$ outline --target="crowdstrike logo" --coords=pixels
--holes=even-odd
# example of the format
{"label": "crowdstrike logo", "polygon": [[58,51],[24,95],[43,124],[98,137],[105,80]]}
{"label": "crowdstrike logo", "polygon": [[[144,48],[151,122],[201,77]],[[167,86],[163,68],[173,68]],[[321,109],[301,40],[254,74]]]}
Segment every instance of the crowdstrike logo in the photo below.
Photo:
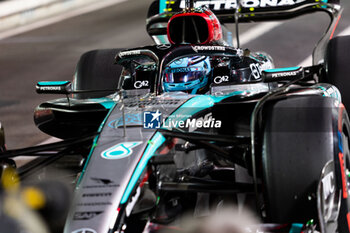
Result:
{"label": "crowdstrike logo", "polygon": [[192,48],[194,51],[198,53],[198,51],[225,51],[226,48],[223,46],[192,46]]}

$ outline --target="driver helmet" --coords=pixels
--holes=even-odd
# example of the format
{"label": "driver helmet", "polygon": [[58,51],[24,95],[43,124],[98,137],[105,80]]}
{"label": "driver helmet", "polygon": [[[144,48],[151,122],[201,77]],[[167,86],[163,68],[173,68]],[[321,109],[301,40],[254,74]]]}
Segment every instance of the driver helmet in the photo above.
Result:
{"label": "driver helmet", "polygon": [[201,92],[206,89],[208,83],[209,75],[211,71],[209,57],[205,56],[195,56],[193,57],[189,57],[183,58],[176,60],[168,65],[164,70],[163,77],[163,88],[165,92],[183,91],[192,94],[196,94]]}

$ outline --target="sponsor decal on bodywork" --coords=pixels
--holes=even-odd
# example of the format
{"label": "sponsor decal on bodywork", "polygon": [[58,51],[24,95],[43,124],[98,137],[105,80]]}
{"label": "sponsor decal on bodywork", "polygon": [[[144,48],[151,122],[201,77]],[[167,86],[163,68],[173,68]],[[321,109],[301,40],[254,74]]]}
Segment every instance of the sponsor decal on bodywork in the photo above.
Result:
{"label": "sponsor decal on bodywork", "polygon": [[121,58],[126,56],[139,55],[141,54],[141,50],[133,50],[129,51],[121,52],[119,54],[119,58],[120,56]]}
{"label": "sponsor decal on bodywork", "polygon": [[142,142],[140,141],[136,141],[138,142],[126,142],[120,143],[112,147],[105,150],[101,153],[102,158],[107,159],[121,159],[129,156],[133,152],[132,149],[133,148],[141,144]]}
{"label": "sponsor decal on bodywork", "polygon": [[97,182],[98,183],[107,185],[113,183],[113,181],[109,179],[97,178],[91,177],[93,178],[89,178],[92,180]]}
{"label": "sponsor decal on bodywork", "polygon": [[157,45],[157,49],[161,50],[165,50],[171,48],[171,45],[169,44],[159,44],[161,45]]}
{"label": "sponsor decal on bodywork", "polygon": [[49,90],[53,90],[57,91],[62,90],[62,87],[58,86],[44,86],[40,87],[40,90],[45,91]]}
{"label": "sponsor decal on bodywork", "polygon": [[107,179],[91,177],[90,179],[93,181],[94,181],[95,184],[84,185],[83,188],[112,188],[117,187],[120,185],[113,183],[115,182],[109,179]]}
{"label": "sponsor decal on bodywork", "polygon": [[[260,8],[268,7],[289,6],[290,6],[307,1],[305,0],[241,0],[241,3],[242,7],[247,8],[253,8],[262,7]],[[201,1],[196,1],[195,3],[195,7],[207,6],[211,9],[216,10],[225,10],[236,9],[238,6],[238,0],[203,0]],[[180,4],[180,8],[185,8],[186,4],[185,5],[185,0],[182,0]]]}
{"label": "sponsor decal on bodywork", "polygon": [[225,82],[229,82],[230,80],[229,81],[229,76],[225,75],[223,76],[216,76],[214,79],[214,83],[216,84],[220,84],[224,82],[225,84]]}
{"label": "sponsor decal on bodywork", "polygon": [[94,203],[78,203],[77,206],[99,206],[110,205],[113,203],[109,202],[96,202]]}
{"label": "sponsor decal on bodywork", "polygon": [[147,80],[141,80],[143,81],[138,81],[134,82],[134,86],[137,90],[138,89],[145,87],[149,87],[149,81]]}
{"label": "sponsor decal on bodywork", "polygon": [[81,196],[84,198],[85,197],[107,197],[112,195],[112,193],[110,192],[106,192],[108,193],[85,193]]}
{"label": "sponsor decal on bodywork", "polygon": [[104,211],[89,211],[87,212],[75,212],[74,215],[73,220],[89,220],[102,213]]}
{"label": "sponsor decal on bodywork", "polygon": [[272,78],[286,77],[289,76],[294,76],[298,73],[295,71],[291,71],[293,72],[286,72],[276,73],[272,74]]}
{"label": "sponsor decal on bodywork", "polygon": [[198,53],[200,51],[224,51],[227,49],[223,46],[192,46],[192,48],[194,51]]}

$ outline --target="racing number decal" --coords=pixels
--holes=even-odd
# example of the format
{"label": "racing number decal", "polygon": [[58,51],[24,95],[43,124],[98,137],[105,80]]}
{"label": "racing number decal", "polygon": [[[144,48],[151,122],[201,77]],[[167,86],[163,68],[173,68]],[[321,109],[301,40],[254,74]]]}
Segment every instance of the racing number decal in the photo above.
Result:
{"label": "racing number decal", "polygon": [[228,82],[229,80],[229,76],[218,76],[214,78],[214,82],[215,84],[219,84],[223,82]]}
{"label": "racing number decal", "polygon": [[[255,80],[257,80],[261,78],[262,71],[261,67],[259,63],[252,63],[251,65],[250,63],[250,68],[252,75]],[[229,76],[225,75],[223,76],[216,76],[213,81],[214,81],[215,84],[220,84],[224,82],[229,82]]]}
{"label": "racing number decal", "polygon": [[149,81],[148,80],[144,80],[142,81],[137,81],[134,83],[134,87],[137,89],[139,89],[143,87],[148,87],[149,85]]}
{"label": "racing number decal", "polygon": [[250,63],[250,68],[253,76],[254,78],[254,79],[258,80],[256,79],[260,79],[261,75],[261,67],[259,63],[252,63],[251,65]]}

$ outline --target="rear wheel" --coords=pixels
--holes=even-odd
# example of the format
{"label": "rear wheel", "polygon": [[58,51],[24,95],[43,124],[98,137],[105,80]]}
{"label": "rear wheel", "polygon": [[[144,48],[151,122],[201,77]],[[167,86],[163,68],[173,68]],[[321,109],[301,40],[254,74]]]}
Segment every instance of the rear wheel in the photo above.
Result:
{"label": "rear wheel", "polygon": [[[122,70],[121,66],[115,64],[115,57],[122,49],[106,49],[102,50],[95,50],[84,53],[81,57],[76,67],[73,84],[73,91],[82,90],[112,90],[117,89],[119,78],[121,74]],[[79,99],[86,98],[97,98],[106,96],[110,94],[114,93],[114,91],[103,91],[105,92],[86,93],[78,94],[74,94],[74,97]]]}

